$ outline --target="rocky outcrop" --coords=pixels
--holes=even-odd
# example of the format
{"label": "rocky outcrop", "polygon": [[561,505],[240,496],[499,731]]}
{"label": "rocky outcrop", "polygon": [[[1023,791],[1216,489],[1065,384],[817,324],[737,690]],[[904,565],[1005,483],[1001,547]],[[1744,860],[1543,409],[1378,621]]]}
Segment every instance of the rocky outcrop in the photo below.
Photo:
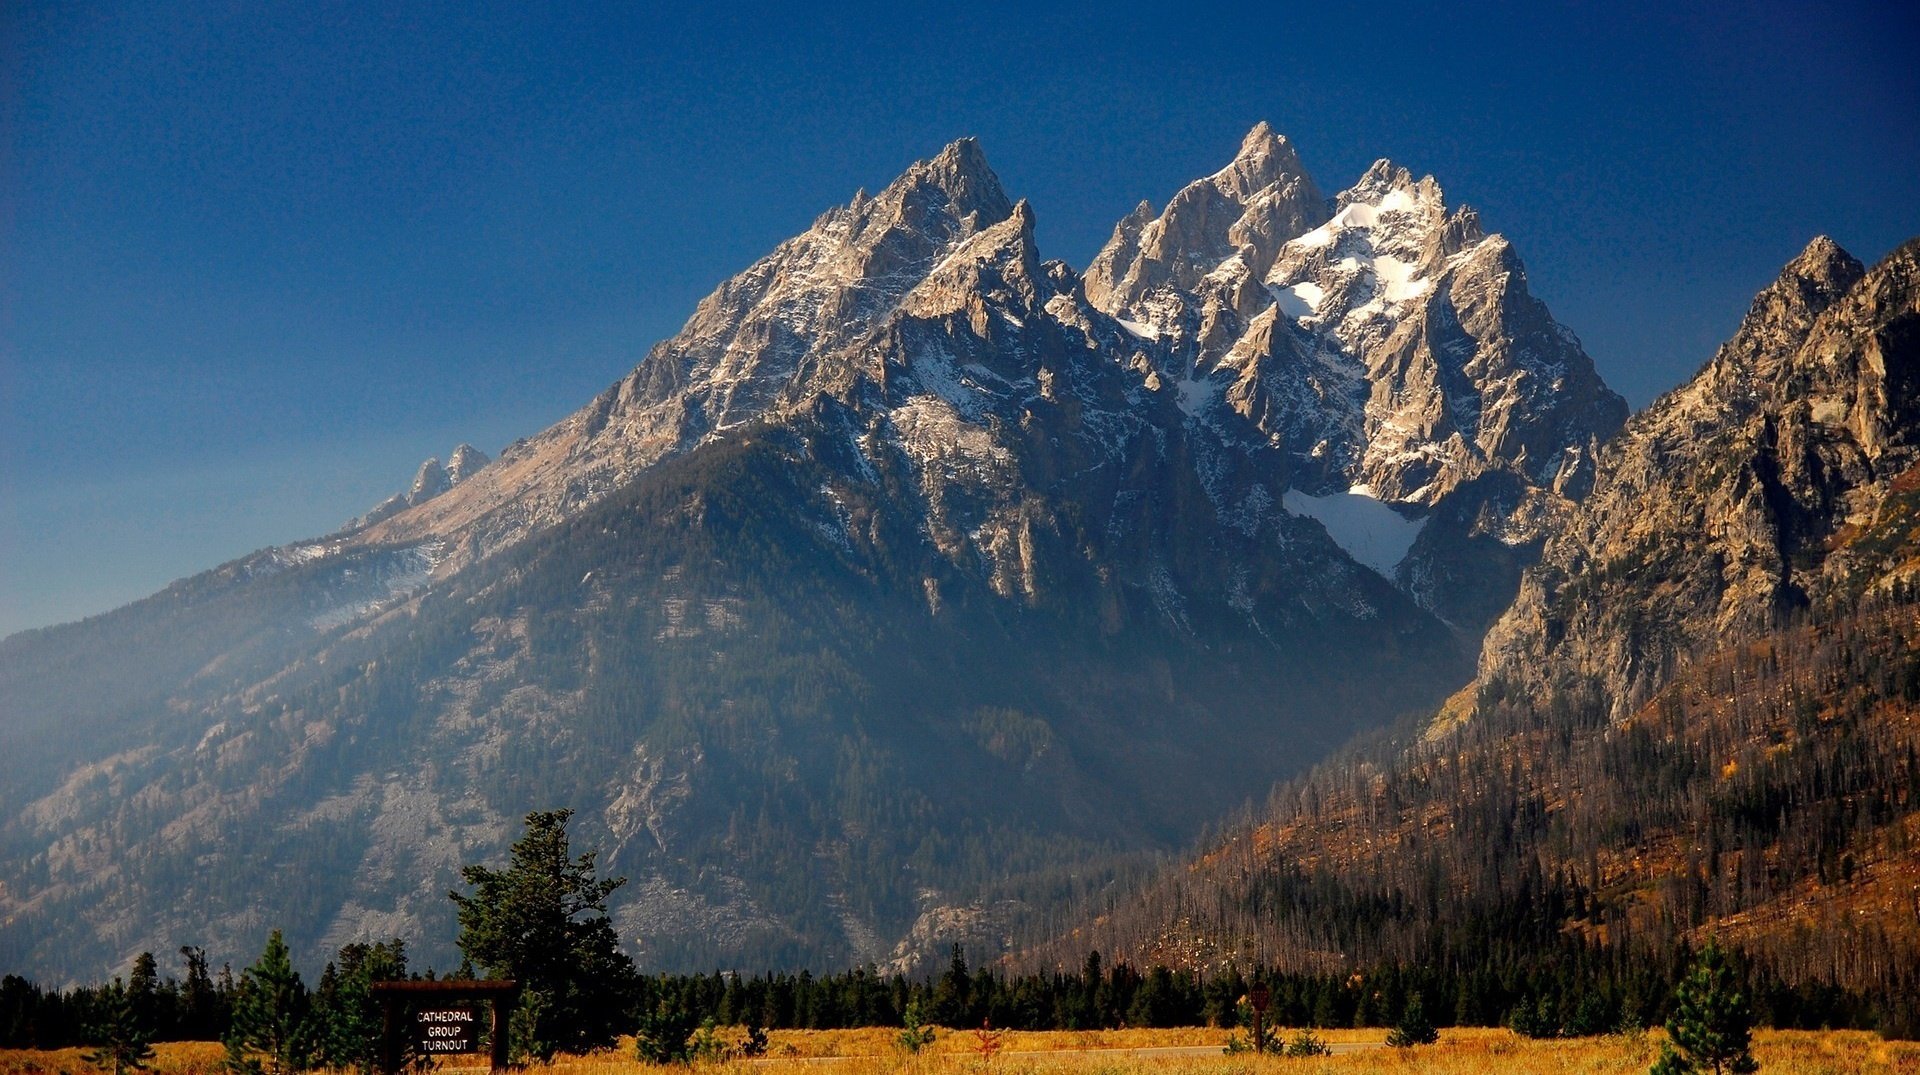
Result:
{"label": "rocky outcrop", "polygon": [[363,530],[411,508],[419,506],[445,493],[469,479],[492,461],[485,454],[469,444],[462,443],[450,454],[448,464],[443,466],[439,458],[435,457],[423,461],[407,491],[390,496],[365,514],[349,521],[342,529],[347,532]]}
{"label": "rocky outcrop", "polygon": [[1682,662],[1717,641],[1753,635],[1803,608],[1839,601],[1912,569],[1907,542],[1878,539],[1912,526],[1920,428],[1920,243],[1908,243],[1869,272],[1829,239],[1815,239],[1756,299],[1737,332],[1692,380],[1635,417],[1598,455],[1593,491],[1546,544],[1539,565],[1527,573],[1518,600],[1488,635],[1481,662],[1481,688],[1500,691],[1597,693],[1617,720],[1627,717]]}
{"label": "rocky outcrop", "polygon": [[[1603,384],[1578,342],[1527,290],[1524,267],[1505,238],[1485,235],[1472,208],[1448,208],[1438,184],[1382,159],[1329,204],[1321,204],[1293,149],[1262,126],[1249,135],[1233,165],[1184,189],[1157,219],[1140,209],[1123,221],[1087,273],[1086,294],[1135,333],[1138,361],[1179,391],[1182,406],[1197,422],[1227,426],[1244,421],[1284,452],[1290,486],[1312,499],[1353,494],[1376,498],[1434,531],[1389,572],[1432,610],[1474,635],[1511,599],[1519,565],[1530,561],[1545,533],[1538,526],[1590,487],[1594,449],[1625,420],[1626,403]],[[1461,493],[1468,503],[1446,505],[1458,489],[1495,475],[1511,476],[1494,499],[1481,486]],[[1486,548],[1491,557],[1459,557],[1469,546]]]}
{"label": "rocky outcrop", "polygon": [[450,484],[456,485],[467,480],[491,462],[491,458],[478,449],[467,443],[460,443],[451,454],[446,467]]}

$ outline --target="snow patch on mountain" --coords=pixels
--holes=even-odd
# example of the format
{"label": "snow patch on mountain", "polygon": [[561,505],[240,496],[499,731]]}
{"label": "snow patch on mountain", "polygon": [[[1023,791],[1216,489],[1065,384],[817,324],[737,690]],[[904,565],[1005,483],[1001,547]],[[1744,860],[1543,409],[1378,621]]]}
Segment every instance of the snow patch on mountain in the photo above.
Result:
{"label": "snow patch on mountain", "polygon": [[1374,497],[1371,488],[1357,484],[1346,491],[1322,496],[1312,496],[1296,490],[1287,490],[1281,501],[1289,512],[1310,517],[1321,523],[1333,541],[1359,563],[1390,579],[1426,523],[1426,519],[1411,519]]}

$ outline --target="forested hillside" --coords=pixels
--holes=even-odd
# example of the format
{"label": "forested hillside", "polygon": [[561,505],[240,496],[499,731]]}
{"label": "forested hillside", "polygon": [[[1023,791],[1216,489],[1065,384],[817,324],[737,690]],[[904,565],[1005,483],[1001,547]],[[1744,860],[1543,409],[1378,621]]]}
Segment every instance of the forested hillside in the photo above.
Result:
{"label": "forested hillside", "polygon": [[1206,968],[1257,960],[1307,970],[1393,961],[1470,970],[1476,960],[1552,961],[1599,949],[1657,961],[1678,946],[1718,935],[1788,982],[1837,985],[1886,999],[1888,1020],[1912,1028],[1920,989],[1920,500],[1920,271],[1920,244],[1909,244],[1869,271],[1821,239],[1758,298],[1745,326],[1692,383],[1662,399],[1602,450],[1594,490],[1548,542],[1517,603],[1490,635],[1478,680],[1428,720],[1280,786],[1267,804],[1183,866],[1122,897],[1037,958],[1059,964],[1091,945],[1142,961]]}

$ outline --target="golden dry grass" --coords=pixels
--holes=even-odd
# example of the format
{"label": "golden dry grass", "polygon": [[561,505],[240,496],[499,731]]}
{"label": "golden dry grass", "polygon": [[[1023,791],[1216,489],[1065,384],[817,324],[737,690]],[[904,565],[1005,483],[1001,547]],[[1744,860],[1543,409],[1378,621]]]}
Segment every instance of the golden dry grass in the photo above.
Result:
{"label": "golden dry grass", "polygon": [[[837,1075],[1117,1075],[1134,1072],[1167,1075],[1470,1075],[1511,1072],[1532,1075],[1641,1075],[1658,1055],[1659,1034],[1534,1042],[1502,1029],[1468,1028],[1443,1031],[1439,1045],[1407,1051],[1378,1047],[1317,1059],[1257,1058],[1245,1055],[1130,1055],[1123,1050],[1222,1045],[1227,1035],[1222,1030],[1196,1029],[1091,1032],[1006,1032],[998,1056],[986,1061],[977,1052],[978,1038],[972,1031],[942,1031],[934,1046],[919,1056],[906,1056],[893,1047],[893,1031],[774,1032],[768,1060],[695,1066],[712,1075],[770,1075],[830,1068]],[[1920,1043],[1884,1041],[1869,1032],[1760,1032],[1753,1049],[1767,1075],[1920,1075]],[[587,1057],[562,1057],[544,1070],[557,1075],[642,1075],[643,1066],[625,1050]],[[1380,1045],[1383,1030],[1324,1030],[1318,1035],[1330,1043]]]}
{"label": "golden dry grass", "polygon": [[[155,1044],[151,1070],[158,1075],[215,1075],[220,1072],[226,1055],[223,1046],[216,1042],[171,1042]],[[0,1050],[0,1075],[99,1075],[98,1069],[84,1061],[86,1049],[72,1048],[54,1051]]]}
{"label": "golden dry grass", "polygon": [[[1005,1032],[999,1054],[989,1061],[978,1053],[979,1038],[971,1031],[942,1031],[933,1047],[914,1057],[893,1048],[893,1030],[773,1032],[769,1059],[694,1065],[690,1075],[780,1075],[829,1070],[835,1075],[1119,1075],[1137,1072],[1162,1075],[1472,1075],[1509,1072],[1530,1075],[1640,1075],[1657,1056],[1659,1035],[1532,1042],[1500,1029],[1447,1029],[1438,1045],[1412,1050],[1377,1048],[1314,1059],[1256,1058],[1245,1055],[1131,1055],[1123,1050],[1218,1046],[1226,1039],[1223,1030],[1192,1029],[1089,1032]],[[1758,1032],[1753,1050],[1765,1075],[1920,1075],[1920,1043],[1884,1041],[1869,1032]],[[662,1071],[634,1060],[630,1046],[585,1057],[568,1056],[529,1069],[530,1075],[640,1075]],[[46,1052],[0,1050],[0,1075],[91,1075],[80,1049]],[[156,1046],[155,1075],[216,1075],[224,1053],[215,1043],[169,1043]],[[1338,1043],[1379,1043],[1383,1031],[1320,1031],[1323,1040]],[[450,1058],[440,1066],[443,1075],[486,1070],[479,1057]]]}

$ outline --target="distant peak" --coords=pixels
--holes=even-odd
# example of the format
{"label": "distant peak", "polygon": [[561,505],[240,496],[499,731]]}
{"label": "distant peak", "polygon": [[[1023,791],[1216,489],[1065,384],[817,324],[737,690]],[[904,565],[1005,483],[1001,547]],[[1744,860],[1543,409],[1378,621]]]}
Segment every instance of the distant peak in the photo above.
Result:
{"label": "distant peak", "polygon": [[1242,178],[1250,191],[1290,178],[1304,178],[1305,170],[1295,149],[1286,137],[1275,132],[1267,122],[1261,121],[1248,132],[1232,162],[1220,174],[1233,174]]}
{"label": "distant peak", "polygon": [[1382,194],[1396,190],[1406,190],[1416,186],[1411,171],[1386,158],[1380,158],[1374,162],[1354,185],[1355,190]]}
{"label": "distant peak", "polygon": [[423,462],[420,466],[407,496],[409,504],[419,504],[451,487],[452,482],[446,469],[436,456]]}
{"label": "distant peak", "polygon": [[1829,237],[1822,235],[1816,237],[1793,259],[1785,265],[1776,281],[1757,296],[1748,317],[1766,323],[1777,320],[1784,310],[1791,319],[1807,319],[1830,306],[1865,275],[1865,267]]}
{"label": "distant peak", "polygon": [[449,477],[454,484],[460,483],[491,462],[491,458],[485,453],[467,443],[463,442],[454,449],[449,458],[446,467]]}
{"label": "distant peak", "polygon": [[975,137],[965,137],[952,142],[927,163],[928,171],[938,179],[960,182],[987,182],[999,190],[999,183]]}
{"label": "distant peak", "polygon": [[986,168],[986,160],[977,138],[973,136],[965,136],[951,142],[935,158],[935,163],[964,163],[982,168]]}
{"label": "distant peak", "polygon": [[1817,284],[1845,288],[1864,273],[1863,265],[1828,236],[1819,234],[1801,252],[1783,268],[1782,277],[1806,281]]}
{"label": "distant peak", "polygon": [[1240,151],[1242,156],[1254,153],[1270,152],[1276,145],[1285,143],[1285,138],[1277,134],[1266,120],[1261,120],[1254,125],[1243,139]]}
{"label": "distant peak", "polygon": [[917,163],[888,188],[887,194],[898,195],[921,183],[929,183],[943,192],[957,214],[962,216],[978,213],[983,225],[1003,220],[1011,209],[1010,202],[975,138],[967,137],[954,141],[931,159]]}

